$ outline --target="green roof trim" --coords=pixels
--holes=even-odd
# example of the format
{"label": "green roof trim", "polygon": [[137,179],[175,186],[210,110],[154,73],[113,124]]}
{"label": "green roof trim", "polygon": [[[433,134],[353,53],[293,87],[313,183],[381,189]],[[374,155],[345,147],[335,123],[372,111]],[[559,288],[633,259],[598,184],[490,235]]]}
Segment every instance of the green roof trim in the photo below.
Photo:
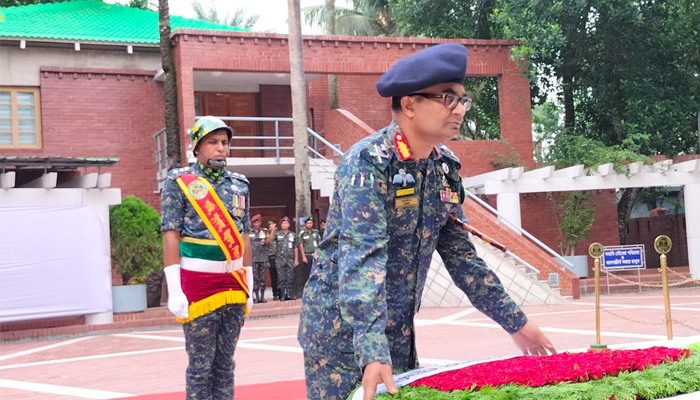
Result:
{"label": "green roof trim", "polygon": [[[79,0],[59,3],[49,3],[12,7],[0,8],[0,37],[14,37],[20,39],[47,39],[86,42],[107,42],[157,45],[160,41],[159,36],[158,13],[94,0]],[[221,24],[175,16],[171,16],[171,30],[184,29],[230,31],[250,31],[243,29]]]}

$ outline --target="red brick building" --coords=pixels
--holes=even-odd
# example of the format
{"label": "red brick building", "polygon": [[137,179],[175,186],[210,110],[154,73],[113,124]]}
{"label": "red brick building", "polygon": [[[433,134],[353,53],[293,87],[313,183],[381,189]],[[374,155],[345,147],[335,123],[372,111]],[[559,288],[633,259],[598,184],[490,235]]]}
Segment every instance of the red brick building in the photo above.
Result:
{"label": "red brick building", "polygon": [[[0,39],[0,85],[11,106],[17,107],[17,93],[32,93],[35,98],[33,141],[20,141],[15,113],[0,126],[5,141],[0,142],[0,152],[4,155],[42,156],[55,155],[80,157],[97,156],[121,158],[113,173],[113,184],[122,188],[124,196],[135,194],[157,209],[159,200],[156,157],[157,145],[154,135],[164,128],[164,111],[156,13],[87,1],[5,8],[6,19]],[[278,118],[291,118],[291,92],[289,84],[288,41],[286,35],[240,32],[228,27],[173,17],[173,39],[176,61],[182,143],[187,143],[186,129],[192,125],[196,115],[214,115],[222,117],[250,117],[255,121],[231,121],[239,138],[232,145],[230,168],[244,173],[251,178],[252,204],[269,216],[293,214],[293,163],[291,145],[292,123]],[[331,125],[326,122],[350,114],[376,131],[391,120],[389,100],[379,97],[373,84],[398,59],[443,40],[405,38],[333,37],[304,37],[308,119],[310,128],[344,149],[366,134],[355,126],[340,129],[341,124]],[[468,72],[470,76],[499,76],[502,137],[508,140],[524,160],[532,160],[532,151],[529,85],[512,59],[508,41],[459,40],[470,50]],[[472,156],[502,148],[496,141],[454,142],[450,147],[469,162],[462,171],[468,176],[492,170],[488,156]],[[328,111],[327,74],[338,74],[340,108],[348,112]],[[324,199],[316,192],[314,206],[316,215],[325,215]],[[29,21],[53,21],[50,34]],[[317,149],[325,154],[325,147],[317,141]],[[142,32],[147,27],[154,29],[148,35]],[[80,17],[83,25],[71,25]],[[275,140],[275,125],[280,138]]]}

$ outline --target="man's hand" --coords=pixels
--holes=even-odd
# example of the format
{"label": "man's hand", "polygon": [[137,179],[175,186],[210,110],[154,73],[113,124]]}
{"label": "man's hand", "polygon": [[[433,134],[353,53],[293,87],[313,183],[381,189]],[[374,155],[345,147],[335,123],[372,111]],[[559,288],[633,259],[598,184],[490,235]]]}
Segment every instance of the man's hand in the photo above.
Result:
{"label": "man's hand", "polygon": [[308,263],[308,261],[305,255],[303,257],[303,263]]}
{"label": "man's hand", "polygon": [[362,380],[362,384],[364,392],[363,400],[372,400],[375,396],[377,385],[382,382],[386,385],[388,393],[394,395],[399,392],[393,379],[393,371],[391,365],[387,364],[383,364],[377,361],[370,363],[365,366]]}
{"label": "man's hand", "polygon": [[518,331],[511,335],[513,339],[524,355],[547,355],[547,350],[551,354],[555,354],[557,353],[554,347],[537,325],[529,321]]}
{"label": "man's hand", "polygon": [[274,223],[270,225],[269,230],[272,233],[276,232],[277,229],[276,224],[277,223]]}

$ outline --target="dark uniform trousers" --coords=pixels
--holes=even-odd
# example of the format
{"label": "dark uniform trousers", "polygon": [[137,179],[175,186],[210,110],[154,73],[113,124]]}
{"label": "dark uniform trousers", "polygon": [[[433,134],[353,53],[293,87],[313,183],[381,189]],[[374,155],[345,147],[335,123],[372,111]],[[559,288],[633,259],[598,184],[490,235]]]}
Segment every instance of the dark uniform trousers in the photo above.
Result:
{"label": "dark uniform trousers", "polygon": [[235,363],[233,359],[234,351],[245,319],[244,304],[228,304],[209,313],[183,324],[184,333],[189,363],[186,373],[186,388],[188,395],[187,400],[230,400],[234,398],[234,375]]}
{"label": "dark uniform trousers", "polygon": [[304,253],[308,262],[304,263],[300,256],[299,261],[299,266],[295,268],[294,277],[294,296],[297,298],[301,298],[303,291],[305,285],[309,278],[311,270],[314,260],[314,253]]}
{"label": "dark uniform trousers", "polygon": [[278,279],[278,275],[276,265],[276,257],[274,256],[269,256],[269,268],[271,280],[271,284],[273,292],[273,296],[275,296],[279,297]]}

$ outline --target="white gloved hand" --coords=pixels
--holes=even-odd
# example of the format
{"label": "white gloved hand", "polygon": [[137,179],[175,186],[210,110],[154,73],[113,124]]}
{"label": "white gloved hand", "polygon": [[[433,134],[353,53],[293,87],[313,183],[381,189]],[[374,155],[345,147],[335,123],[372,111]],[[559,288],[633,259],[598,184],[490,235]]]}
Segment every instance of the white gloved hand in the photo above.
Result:
{"label": "white gloved hand", "polygon": [[177,317],[181,319],[186,319],[189,315],[188,311],[189,303],[187,298],[182,289],[181,283],[180,268],[181,268],[179,264],[174,264],[163,269],[166,277],[168,292],[168,309]]}

